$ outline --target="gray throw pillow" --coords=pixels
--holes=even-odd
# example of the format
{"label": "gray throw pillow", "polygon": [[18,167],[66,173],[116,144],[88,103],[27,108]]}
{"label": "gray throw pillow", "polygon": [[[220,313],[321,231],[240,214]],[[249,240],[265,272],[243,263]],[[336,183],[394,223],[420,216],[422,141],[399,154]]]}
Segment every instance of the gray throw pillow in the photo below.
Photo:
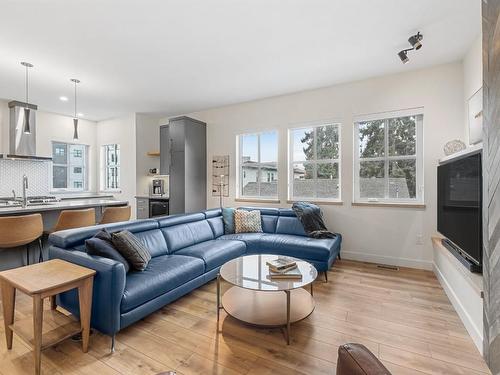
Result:
{"label": "gray throw pillow", "polygon": [[151,258],[149,251],[140,240],[129,231],[125,230],[120,232],[115,233],[111,233],[113,245],[130,264],[135,270],[141,271],[145,270]]}

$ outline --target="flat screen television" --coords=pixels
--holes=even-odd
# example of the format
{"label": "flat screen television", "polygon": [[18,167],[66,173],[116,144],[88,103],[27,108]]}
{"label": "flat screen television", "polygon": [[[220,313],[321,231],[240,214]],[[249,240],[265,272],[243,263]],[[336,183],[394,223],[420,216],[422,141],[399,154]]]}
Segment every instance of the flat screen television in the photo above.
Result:
{"label": "flat screen television", "polygon": [[482,181],[481,152],[464,157],[445,162],[438,166],[438,231],[447,239],[443,243],[449,250],[457,252],[462,257],[471,265],[471,271],[480,272],[482,264]]}

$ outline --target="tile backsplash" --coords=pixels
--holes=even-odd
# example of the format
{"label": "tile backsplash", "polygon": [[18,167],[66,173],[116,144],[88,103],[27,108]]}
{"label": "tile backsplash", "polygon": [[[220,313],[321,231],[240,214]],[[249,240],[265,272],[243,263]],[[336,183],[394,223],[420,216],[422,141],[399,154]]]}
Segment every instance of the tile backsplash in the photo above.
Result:
{"label": "tile backsplash", "polygon": [[14,160],[2,159],[4,160],[0,160],[0,197],[5,197],[12,196],[12,190],[15,190],[17,196],[22,196],[22,180],[24,174],[28,177],[28,189],[27,193],[29,196],[42,195],[48,195],[50,190],[51,168],[51,161],[36,161]]}

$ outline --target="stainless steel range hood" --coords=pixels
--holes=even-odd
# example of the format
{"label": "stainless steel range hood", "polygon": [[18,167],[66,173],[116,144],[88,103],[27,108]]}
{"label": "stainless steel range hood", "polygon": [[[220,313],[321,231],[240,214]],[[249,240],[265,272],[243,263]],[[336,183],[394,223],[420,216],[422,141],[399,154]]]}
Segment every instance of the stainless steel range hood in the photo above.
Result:
{"label": "stainless steel range hood", "polygon": [[[17,101],[10,101],[8,105],[10,112],[9,141],[9,154],[0,154],[0,159],[8,159],[31,160],[42,161],[53,160],[49,157],[39,157],[36,153],[36,114],[37,106],[33,104],[25,103]],[[25,132],[25,116],[29,116],[29,132]]]}

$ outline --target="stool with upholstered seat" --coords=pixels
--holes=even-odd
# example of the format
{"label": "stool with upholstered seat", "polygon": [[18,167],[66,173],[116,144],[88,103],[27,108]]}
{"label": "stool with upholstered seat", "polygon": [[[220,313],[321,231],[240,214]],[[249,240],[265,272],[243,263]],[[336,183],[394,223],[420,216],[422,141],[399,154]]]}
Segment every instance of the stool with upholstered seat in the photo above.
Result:
{"label": "stool with upholstered seat", "polygon": [[41,214],[37,213],[35,214],[16,216],[10,216],[0,217],[0,248],[11,248],[25,246],[26,248],[26,265],[29,265],[29,245],[38,240],[39,252],[39,261],[43,261],[41,237],[43,233],[43,224]]}
{"label": "stool with upholstered seat", "polygon": [[105,224],[117,222],[129,221],[131,214],[131,208],[128,204],[127,206],[113,207],[107,207],[104,211],[101,219],[99,224]]}

